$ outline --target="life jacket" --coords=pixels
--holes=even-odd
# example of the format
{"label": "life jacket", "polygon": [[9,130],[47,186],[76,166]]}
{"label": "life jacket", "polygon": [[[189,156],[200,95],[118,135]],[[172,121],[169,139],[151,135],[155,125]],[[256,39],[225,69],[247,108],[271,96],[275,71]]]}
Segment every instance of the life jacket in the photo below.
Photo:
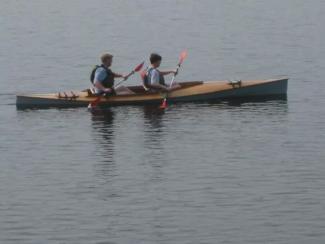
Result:
{"label": "life jacket", "polygon": [[[149,68],[143,78],[143,82],[145,87],[150,87],[151,73],[153,69],[154,71],[154,68],[152,67],[150,68]],[[165,85],[165,80],[163,75],[161,75],[161,74],[158,70],[159,74],[159,84],[164,85]]]}
{"label": "life jacket", "polygon": [[93,85],[94,83],[95,73],[97,69],[101,67],[105,69],[106,73],[106,78],[101,82],[104,87],[107,88],[113,88],[114,84],[114,73],[111,71],[112,70],[107,68],[103,65],[96,65],[91,72],[90,76],[90,80]]}

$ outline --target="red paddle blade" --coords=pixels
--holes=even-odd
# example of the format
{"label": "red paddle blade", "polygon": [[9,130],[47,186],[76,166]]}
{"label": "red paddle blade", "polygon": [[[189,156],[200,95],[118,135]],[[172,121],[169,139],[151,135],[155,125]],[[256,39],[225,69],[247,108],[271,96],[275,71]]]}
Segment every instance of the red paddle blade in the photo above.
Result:
{"label": "red paddle blade", "polygon": [[181,52],[179,61],[180,65],[186,58],[188,54],[187,50],[185,50]]}
{"label": "red paddle blade", "polygon": [[146,74],[146,70],[142,70],[140,73],[140,75],[143,81],[145,78]]}
{"label": "red paddle blade", "polygon": [[144,62],[142,62],[142,63],[135,67],[134,71],[137,72],[139,72],[142,68],[144,64]]}
{"label": "red paddle blade", "polygon": [[95,101],[90,102],[90,105],[89,103],[88,108],[92,108],[96,107],[100,102],[101,98],[99,95],[99,97],[94,100]]}
{"label": "red paddle blade", "polygon": [[162,103],[160,107],[160,108],[164,109],[167,108],[167,99],[165,98]]}

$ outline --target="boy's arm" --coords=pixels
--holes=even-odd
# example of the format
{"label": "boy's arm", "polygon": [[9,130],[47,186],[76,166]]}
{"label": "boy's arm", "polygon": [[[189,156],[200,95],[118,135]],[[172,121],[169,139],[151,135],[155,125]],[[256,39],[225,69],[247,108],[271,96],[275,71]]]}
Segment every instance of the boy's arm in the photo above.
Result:
{"label": "boy's arm", "polygon": [[169,70],[165,71],[160,71],[160,74],[164,76],[167,75],[172,74],[176,74],[176,70]]}
{"label": "boy's arm", "polygon": [[115,72],[113,73],[115,78],[122,78],[126,79],[129,77],[127,76],[122,74],[116,73]]}

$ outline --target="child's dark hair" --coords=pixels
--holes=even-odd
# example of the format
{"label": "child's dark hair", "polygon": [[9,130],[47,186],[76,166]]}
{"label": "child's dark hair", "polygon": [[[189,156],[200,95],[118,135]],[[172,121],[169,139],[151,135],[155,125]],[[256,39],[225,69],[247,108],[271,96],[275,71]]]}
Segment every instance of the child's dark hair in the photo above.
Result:
{"label": "child's dark hair", "polygon": [[159,54],[155,53],[152,53],[150,56],[150,60],[151,64],[155,63],[162,60],[162,58]]}

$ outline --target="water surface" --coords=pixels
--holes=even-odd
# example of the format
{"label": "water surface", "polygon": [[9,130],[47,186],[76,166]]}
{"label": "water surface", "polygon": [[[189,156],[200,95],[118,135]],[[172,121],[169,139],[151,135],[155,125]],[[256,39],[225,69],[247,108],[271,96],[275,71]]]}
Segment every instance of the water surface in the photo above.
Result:
{"label": "water surface", "polygon": [[[0,243],[301,243],[325,243],[324,147],[325,143],[324,75],[325,35],[323,30],[325,2],[320,0],[228,1],[224,0],[184,1],[78,1],[2,0],[0,4],[0,199]],[[155,50],[163,55],[163,68],[174,67],[179,52],[185,48],[189,50],[189,55],[177,80],[254,79],[269,78],[285,75],[290,76],[288,100],[183,104],[173,105],[163,112],[151,107],[117,107],[91,114],[85,108],[16,111],[15,104],[15,93],[46,92],[83,89],[89,85],[88,74],[103,50],[114,53],[114,69],[125,73]],[[134,76],[127,84],[138,84],[139,78]]]}

